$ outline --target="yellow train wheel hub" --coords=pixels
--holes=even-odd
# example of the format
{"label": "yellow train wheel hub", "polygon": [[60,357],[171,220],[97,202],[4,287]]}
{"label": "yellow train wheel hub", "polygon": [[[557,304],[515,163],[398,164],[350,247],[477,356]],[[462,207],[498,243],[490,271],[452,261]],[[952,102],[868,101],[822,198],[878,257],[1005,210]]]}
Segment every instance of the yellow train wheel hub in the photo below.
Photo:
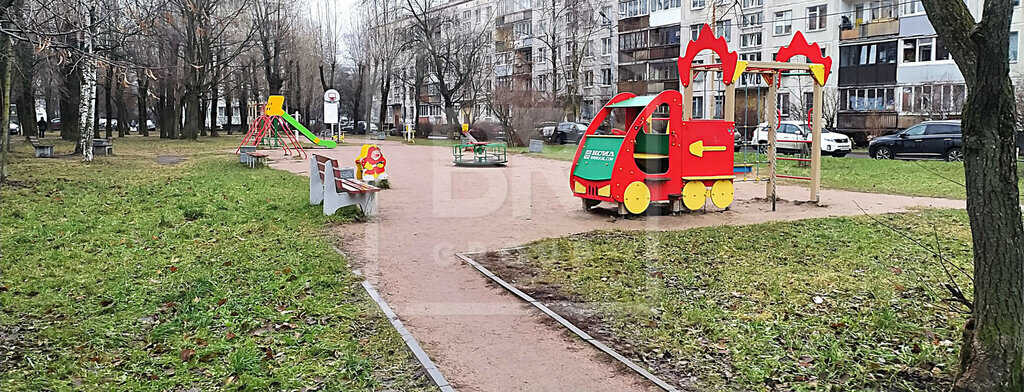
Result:
{"label": "yellow train wheel hub", "polygon": [[704,205],[706,198],[706,188],[702,181],[690,181],[685,184],[682,191],[683,199],[683,203],[688,209],[693,210],[700,209]]}
{"label": "yellow train wheel hub", "polygon": [[727,208],[732,202],[734,198],[734,185],[732,181],[728,180],[718,180],[713,185],[711,189],[711,199],[714,205],[720,208]]}
{"label": "yellow train wheel hub", "polygon": [[630,213],[637,214],[643,213],[648,207],[650,203],[651,197],[650,191],[646,184],[640,181],[636,181],[629,184],[624,191],[623,196],[623,202],[626,208]]}

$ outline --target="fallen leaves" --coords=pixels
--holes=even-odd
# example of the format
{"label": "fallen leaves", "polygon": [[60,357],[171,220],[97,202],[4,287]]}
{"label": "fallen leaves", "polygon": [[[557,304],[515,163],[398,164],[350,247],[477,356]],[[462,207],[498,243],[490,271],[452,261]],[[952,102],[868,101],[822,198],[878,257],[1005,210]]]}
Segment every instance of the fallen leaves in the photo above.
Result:
{"label": "fallen leaves", "polygon": [[182,361],[186,362],[190,361],[190,359],[196,355],[196,351],[192,349],[183,349],[180,353],[180,357]]}

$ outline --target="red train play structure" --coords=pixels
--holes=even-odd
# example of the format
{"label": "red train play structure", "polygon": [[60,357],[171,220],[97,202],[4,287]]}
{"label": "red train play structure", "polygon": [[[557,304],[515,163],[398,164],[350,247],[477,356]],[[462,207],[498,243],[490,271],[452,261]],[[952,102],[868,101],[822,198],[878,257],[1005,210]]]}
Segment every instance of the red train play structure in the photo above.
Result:
{"label": "red train play structure", "polygon": [[[784,70],[804,70],[823,86],[832,62],[828,57],[823,58],[817,44],[807,44],[799,31],[790,46],[780,49],[778,62],[739,62],[736,52],[729,52],[725,39],[715,38],[709,26],[705,25],[696,41],[689,42],[684,56],[679,58],[679,72],[684,91],[667,90],[654,95],[640,96],[630,93],[619,93],[597,113],[580,142],[574,159],[569,181],[574,195],[581,198],[586,210],[603,201],[617,203],[619,214],[639,214],[644,212],[652,202],[670,202],[673,211],[701,209],[709,197],[716,207],[725,208],[732,203],[734,195],[734,139],[735,125],[733,118],[735,83],[744,71],[761,74],[774,91]],[[692,120],[692,84],[694,71],[719,71],[726,86],[725,119]],[[610,135],[596,135],[597,129],[616,109],[624,118],[625,129],[613,129]],[[713,50],[721,60],[720,64],[691,65],[696,54],[705,49]],[[808,63],[786,63],[793,55],[802,55],[808,58]],[[769,113],[775,113],[775,102],[771,99]],[[820,124],[816,124],[816,133],[820,134]]]}

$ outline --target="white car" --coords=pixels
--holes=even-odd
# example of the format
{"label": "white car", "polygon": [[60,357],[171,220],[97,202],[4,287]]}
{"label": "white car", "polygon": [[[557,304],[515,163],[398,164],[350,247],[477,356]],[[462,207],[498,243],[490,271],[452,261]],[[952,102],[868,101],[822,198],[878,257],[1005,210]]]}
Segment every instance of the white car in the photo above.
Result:
{"label": "white car", "polygon": [[[779,152],[798,152],[810,145],[798,141],[811,141],[811,130],[803,123],[799,121],[783,121],[776,131],[776,146]],[[832,132],[823,131],[821,137],[821,146],[822,154],[838,157],[843,157],[852,151],[852,143],[850,138],[843,134]],[[768,123],[760,123],[754,131],[750,141],[751,145],[767,148],[768,143],[769,128]]]}

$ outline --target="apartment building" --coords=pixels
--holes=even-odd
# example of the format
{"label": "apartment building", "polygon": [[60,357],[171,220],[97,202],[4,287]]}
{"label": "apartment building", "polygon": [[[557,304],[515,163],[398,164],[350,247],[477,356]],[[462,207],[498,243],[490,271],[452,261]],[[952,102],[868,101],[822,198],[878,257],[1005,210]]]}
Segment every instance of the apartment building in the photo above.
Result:
{"label": "apartment building", "polygon": [[[465,0],[449,4],[466,23],[481,24],[493,29],[493,46],[486,55],[490,65],[475,84],[487,93],[493,89],[535,91],[551,99],[573,94],[579,101],[579,114],[568,113],[561,119],[587,121],[616,93],[629,91],[640,95],[680,88],[676,60],[682,47],[696,37],[704,23],[713,25],[715,34],[726,39],[743,61],[771,60],[780,47],[789,44],[795,31],[802,31],[809,42],[818,42],[824,55],[833,57],[832,76],[825,87],[826,124],[863,142],[869,134],[905,127],[926,119],[956,118],[967,92],[962,76],[932,28],[919,1],[881,0],[740,0],[732,3],[722,0],[604,0],[571,3],[563,0]],[[435,83],[429,83],[417,96],[410,87],[396,83],[390,99],[397,119],[411,116],[413,104],[419,106],[420,121],[445,122],[443,107]],[[751,127],[773,115],[762,112],[768,88],[760,78],[745,74],[738,84],[736,117],[739,127]],[[806,120],[811,100],[811,79],[806,76],[785,77],[777,96],[783,119]],[[694,118],[723,118],[724,86],[719,79],[695,78]],[[1024,29],[1024,16],[1017,0],[1011,34],[1011,75],[1016,78],[1024,78],[1024,70],[1017,61],[1020,29]],[[464,118],[488,117],[485,99],[477,99],[461,111]],[[980,16],[982,0],[967,0],[972,12]],[[696,62],[717,62],[708,51],[697,57]],[[558,74],[552,69],[552,59],[560,69]]]}
{"label": "apartment building", "polygon": [[[958,118],[967,93],[965,81],[947,49],[936,35],[920,1],[872,0],[841,0],[839,102],[838,129],[862,142],[869,136],[907,127],[923,120]],[[1024,26],[1024,18],[1018,0],[1015,5],[1010,41],[1011,77],[1018,78],[1022,77],[1022,68],[1017,60],[1019,48],[1019,32]],[[968,7],[976,18],[980,18],[982,5],[981,0],[967,0]]]}

